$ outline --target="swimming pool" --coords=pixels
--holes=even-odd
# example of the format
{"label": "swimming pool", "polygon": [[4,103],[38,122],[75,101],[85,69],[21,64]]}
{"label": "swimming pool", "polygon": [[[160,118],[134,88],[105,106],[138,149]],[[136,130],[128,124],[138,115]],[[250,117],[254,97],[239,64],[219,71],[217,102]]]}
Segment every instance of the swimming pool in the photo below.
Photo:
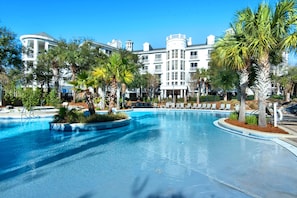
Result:
{"label": "swimming pool", "polygon": [[232,197],[297,197],[297,158],[287,150],[271,141],[253,139],[229,133],[213,125],[213,121],[228,115],[223,113],[185,110],[135,110],[127,113],[132,117],[131,125],[111,130],[88,132],[56,132],[48,130],[50,118],[45,118],[22,122],[8,122],[0,124],[0,191],[1,197],[106,197]]}

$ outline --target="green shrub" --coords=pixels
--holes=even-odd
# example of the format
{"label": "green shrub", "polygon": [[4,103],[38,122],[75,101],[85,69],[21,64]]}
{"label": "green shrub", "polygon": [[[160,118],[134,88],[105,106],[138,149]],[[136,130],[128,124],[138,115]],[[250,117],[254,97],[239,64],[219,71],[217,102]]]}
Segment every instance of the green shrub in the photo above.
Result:
{"label": "green shrub", "polygon": [[40,89],[33,90],[32,88],[27,88],[21,91],[21,98],[23,106],[28,110],[31,110],[33,106],[37,106],[41,97],[41,93]]}
{"label": "green shrub", "polygon": [[48,95],[46,97],[46,103],[47,105],[51,105],[57,107],[60,103],[60,99],[58,98],[58,94],[56,90],[57,89],[52,89]]}
{"label": "green shrub", "polygon": [[54,116],[54,118],[53,122],[56,123],[87,123],[102,122],[119,120],[128,118],[128,117],[125,113],[109,114],[96,114],[89,116],[85,116],[83,112],[78,111],[74,109],[70,110],[64,107],[61,107],[58,114]]}
{"label": "green shrub", "polygon": [[232,120],[238,120],[239,115],[238,114],[237,112],[232,112],[231,114],[230,112],[229,119]]}
{"label": "green shrub", "polygon": [[258,123],[256,115],[249,115],[248,117],[247,115],[245,119],[247,124],[252,125],[257,125]]}

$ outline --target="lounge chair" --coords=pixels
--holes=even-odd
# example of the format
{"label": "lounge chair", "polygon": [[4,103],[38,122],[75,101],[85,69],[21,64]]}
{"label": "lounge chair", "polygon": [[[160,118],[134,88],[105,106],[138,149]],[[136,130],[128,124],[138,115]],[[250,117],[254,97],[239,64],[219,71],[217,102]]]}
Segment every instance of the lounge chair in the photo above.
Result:
{"label": "lounge chair", "polygon": [[172,102],[171,104],[171,108],[176,108],[176,104]]}
{"label": "lounge chair", "polygon": [[202,109],[206,109],[207,105],[206,103],[203,103],[201,107]]}
{"label": "lounge chair", "polygon": [[226,104],[225,110],[231,110],[231,104],[227,103],[229,104]]}
{"label": "lounge chair", "polygon": [[213,103],[211,106],[212,111],[213,110],[216,110],[216,103]]}
{"label": "lounge chair", "polygon": [[170,104],[171,103],[167,102],[166,101],[165,108],[170,108]]}
{"label": "lounge chair", "polygon": [[[180,103],[176,103],[175,108],[179,109],[180,107]],[[172,102],[172,104],[173,104],[173,103]]]}
{"label": "lounge chair", "polygon": [[226,109],[225,108],[225,104],[223,103],[222,102],[219,109],[222,110]]}
{"label": "lounge chair", "polygon": [[191,109],[192,107],[191,103],[188,103],[186,106],[187,109]]}
{"label": "lounge chair", "polygon": [[206,104],[206,109],[211,109],[211,104],[209,103]]}
{"label": "lounge chair", "polygon": [[201,109],[202,108],[202,104],[200,102],[197,106],[197,109]]}
{"label": "lounge chair", "polygon": [[197,109],[197,103],[194,103],[192,107],[192,109]]}
{"label": "lounge chair", "polygon": [[183,109],[184,109],[184,103],[180,103],[180,108]]}

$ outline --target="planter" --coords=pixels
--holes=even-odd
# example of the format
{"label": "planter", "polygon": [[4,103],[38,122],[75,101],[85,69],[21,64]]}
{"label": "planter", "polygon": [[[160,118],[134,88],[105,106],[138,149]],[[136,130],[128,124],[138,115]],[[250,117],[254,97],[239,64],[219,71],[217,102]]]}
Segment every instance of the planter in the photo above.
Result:
{"label": "planter", "polygon": [[105,122],[89,123],[50,123],[50,130],[59,131],[69,132],[76,131],[92,131],[108,129],[120,127],[130,124],[131,117],[130,118],[120,120],[112,121]]}

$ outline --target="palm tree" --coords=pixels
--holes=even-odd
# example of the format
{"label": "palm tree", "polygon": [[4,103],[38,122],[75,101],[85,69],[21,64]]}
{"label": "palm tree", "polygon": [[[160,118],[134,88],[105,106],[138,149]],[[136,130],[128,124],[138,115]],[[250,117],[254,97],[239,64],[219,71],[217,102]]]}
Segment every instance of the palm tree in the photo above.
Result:
{"label": "palm tree", "polygon": [[245,108],[246,98],[246,90],[248,86],[249,78],[249,71],[252,64],[252,56],[249,51],[247,39],[244,30],[243,32],[243,27],[244,23],[240,20],[243,14],[245,14],[246,10],[242,11],[243,12],[238,12],[237,17],[239,18],[235,22],[231,27],[232,32],[227,34],[216,42],[214,49],[212,53],[212,63],[222,67],[226,66],[234,69],[239,76],[239,87],[240,101],[239,116],[238,120],[241,122],[245,122],[246,106]]}
{"label": "palm tree", "polygon": [[206,87],[205,82],[209,75],[207,70],[203,68],[201,69],[197,69],[193,76],[192,75],[192,80],[194,80],[198,89],[197,92],[197,99],[196,103],[199,104],[200,102],[201,87]]}
{"label": "palm tree", "polygon": [[109,103],[109,113],[112,113],[112,108],[116,107],[115,106],[115,102],[117,90],[121,83],[129,84],[133,81],[134,75],[133,77],[133,72],[135,68],[134,65],[129,62],[129,60],[121,56],[121,54],[117,52],[114,52],[109,58],[108,62],[93,70],[93,75],[96,76],[106,82],[110,84]]}
{"label": "palm tree", "polygon": [[296,21],[297,17],[296,12],[296,5],[294,0],[282,0],[276,4],[275,10],[271,9],[268,4],[264,3],[260,4],[255,12],[248,8],[241,14],[239,20],[243,25],[243,30],[247,36],[247,41],[249,44],[249,50],[256,62],[257,68],[256,86],[259,92],[258,100],[259,112],[258,125],[261,127],[266,127],[267,123],[266,118],[266,101],[270,84],[270,61],[271,53],[277,51],[284,51],[288,49],[296,49],[297,45]]}
{"label": "palm tree", "polygon": [[214,88],[219,88],[223,90],[224,94],[224,101],[227,101],[227,91],[235,88],[237,83],[238,85],[238,76],[236,72],[234,72],[232,68],[228,67],[220,67],[213,65],[209,68],[211,85]]}

